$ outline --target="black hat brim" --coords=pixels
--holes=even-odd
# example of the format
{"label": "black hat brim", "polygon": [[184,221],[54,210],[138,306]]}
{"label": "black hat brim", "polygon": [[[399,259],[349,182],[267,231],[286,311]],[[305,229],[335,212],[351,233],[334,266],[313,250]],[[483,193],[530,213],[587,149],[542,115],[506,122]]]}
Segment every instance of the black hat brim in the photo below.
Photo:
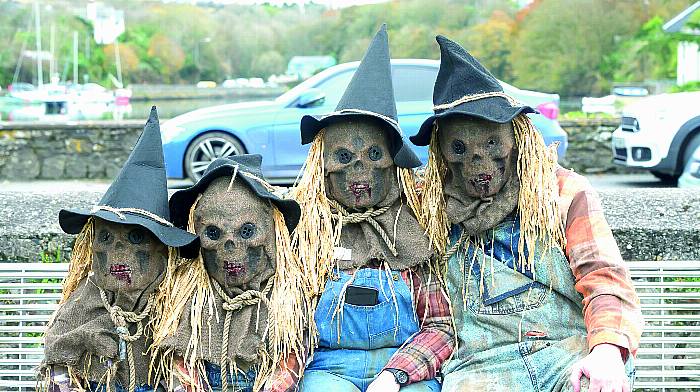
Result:
{"label": "black hat brim", "polygon": [[[178,227],[186,229],[188,223],[187,221],[190,209],[199,195],[204,192],[211,182],[220,177],[225,176],[231,176],[237,169],[235,164],[224,164],[205,173],[197,183],[190,187],[176,192],[171,197],[169,203],[172,214],[173,223]],[[300,207],[296,201],[292,200],[283,199],[267,190],[262,184],[255,180],[240,174],[236,177],[244,182],[259,197],[268,200],[278,208],[284,217],[287,228],[290,233],[295,229],[299,221],[301,213]]]}
{"label": "black hat brim", "polygon": [[133,225],[137,225],[146,229],[154,235],[164,244],[171,247],[178,248],[182,257],[188,258],[192,258],[197,255],[199,248],[199,238],[195,235],[186,231],[173,226],[167,226],[159,223],[148,217],[127,212],[122,212],[123,218],[115,213],[107,210],[98,210],[94,212],[83,210],[68,210],[64,209],[59,212],[59,223],[63,231],[69,234],[79,234],[90,217],[96,217],[108,221],[121,224]]}
{"label": "black hat brim", "polygon": [[391,155],[396,166],[404,168],[414,168],[419,167],[423,164],[416,155],[403,139],[401,130],[397,125],[389,122],[381,116],[368,112],[351,112],[347,112],[326,114],[322,115],[306,115],[302,117],[300,126],[301,130],[301,140],[303,145],[311,143],[321,130],[329,125],[349,119],[360,117],[368,117],[376,119],[386,126],[389,133],[391,144]]}
{"label": "black hat brim", "polygon": [[512,107],[504,97],[489,97],[473,101],[463,103],[435,114],[426,119],[422,124],[417,134],[410,137],[411,142],[418,146],[427,146],[430,142],[434,122],[438,119],[458,115],[470,116],[484,119],[488,121],[499,123],[506,123],[512,121],[518,114],[538,113],[538,111],[527,105]]}

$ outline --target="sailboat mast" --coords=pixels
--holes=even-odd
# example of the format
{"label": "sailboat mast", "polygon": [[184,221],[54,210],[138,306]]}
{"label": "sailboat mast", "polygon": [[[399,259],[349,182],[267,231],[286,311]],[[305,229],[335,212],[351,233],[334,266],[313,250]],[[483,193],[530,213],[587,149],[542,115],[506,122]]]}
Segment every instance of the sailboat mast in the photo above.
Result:
{"label": "sailboat mast", "polygon": [[41,28],[40,13],[39,2],[34,2],[35,18],[36,42],[36,49],[37,51],[36,56],[37,68],[38,86],[43,86],[43,74],[42,69],[43,63],[42,59],[41,32]]}

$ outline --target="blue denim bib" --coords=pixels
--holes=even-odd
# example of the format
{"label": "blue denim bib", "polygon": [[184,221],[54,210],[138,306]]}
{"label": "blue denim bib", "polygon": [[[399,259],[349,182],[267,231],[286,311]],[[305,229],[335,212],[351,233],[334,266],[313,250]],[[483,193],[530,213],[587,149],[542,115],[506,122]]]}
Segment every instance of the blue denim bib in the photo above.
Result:
{"label": "blue denim bib", "polygon": [[[388,272],[377,269],[364,268],[356,271],[354,276],[342,271],[328,280],[315,313],[315,318],[319,336],[319,345],[306,369],[307,372],[316,370],[329,372],[350,381],[361,390],[365,390],[368,385],[383,368],[400,346],[410,339],[419,331],[419,327],[411,293],[406,283],[396,271]],[[338,306],[348,284],[352,280],[352,285],[377,289],[379,293],[377,306],[360,306],[344,303]]]}

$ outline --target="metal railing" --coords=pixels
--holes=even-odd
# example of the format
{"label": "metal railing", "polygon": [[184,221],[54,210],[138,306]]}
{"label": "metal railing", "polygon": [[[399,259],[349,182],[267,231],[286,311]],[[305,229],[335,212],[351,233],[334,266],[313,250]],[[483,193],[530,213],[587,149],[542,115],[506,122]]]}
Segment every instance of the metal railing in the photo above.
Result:
{"label": "metal railing", "polygon": [[[668,392],[700,389],[700,261],[628,262],[641,302],[646,324],[636,362],[637,372],[635,390]],[[35,263],[0,263],[0,391],[33,391],[35,386],[35,369],[43,357],[42,333],[61,295],[61,281],[67,272],[68,264],[64,263],[49,264]]]}
{"label": "metal railing", "polygon": [[36,385],[36,368],[43,358],[43,332],[46,324],[54,311],[61,296],[61,282],[67,273],[68,263],[0,263],[0,391],[33,391]]}

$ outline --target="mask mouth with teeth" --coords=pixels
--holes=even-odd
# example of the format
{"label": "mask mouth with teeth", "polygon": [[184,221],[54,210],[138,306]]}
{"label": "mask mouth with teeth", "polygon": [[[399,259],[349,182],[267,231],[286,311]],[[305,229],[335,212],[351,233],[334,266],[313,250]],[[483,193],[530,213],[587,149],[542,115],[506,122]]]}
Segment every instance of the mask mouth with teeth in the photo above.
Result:
{"label": "mask mouth with teeth", "polygon": [[334,199],[346,208],[357,210],[371,208],[376,206],[386,199],[395,181],[394,176],[394,165],[389,148],[390,144],[387,132],[378,120],[362,117],[356,118],[334,123],[326,127],[323,135],[324,141],[324,163],[327,192],[330,198]]}
{"label": "mask mouth with teeth", "polygon": [[95,223],[95,235],[92,246],[93,250],[92,272],[94,282],[103,289],[116,293],[118,298],[125,296],[130,297],[138,295],[149,287],[154,287],[156,282],[163,276],[167,260],[168,249],[158,238],[149,231],[141,226],[116,223],[96,218]]}
{"label": "mask mouth with teeth", "polygon": [[274,220],[270,203],[258,197],[240,181],[231,183],[231,177],[225,176],[213,180],[203,193],[194,211],[195,232],[200,236],[202,257],[208,274],[230,295],[247,289],[260,290],[261,283],[270,278],[274,273],[273,263],[275,252]]}

